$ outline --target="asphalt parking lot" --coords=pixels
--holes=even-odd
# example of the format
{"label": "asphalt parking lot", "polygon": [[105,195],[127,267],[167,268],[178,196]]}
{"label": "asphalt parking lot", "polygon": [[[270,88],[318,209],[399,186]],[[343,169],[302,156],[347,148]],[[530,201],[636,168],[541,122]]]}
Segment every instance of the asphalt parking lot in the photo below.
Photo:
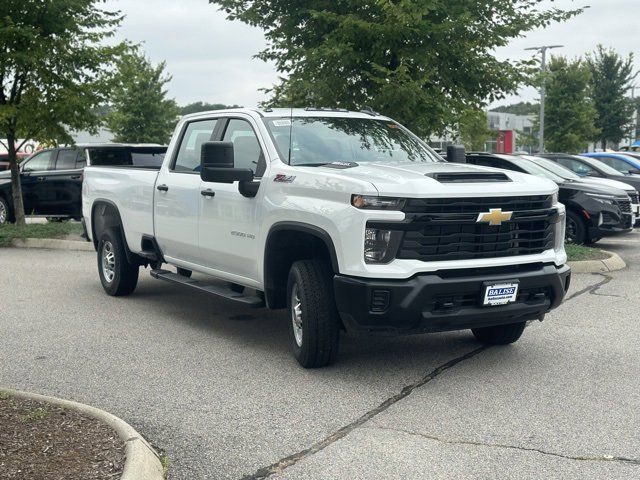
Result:
{"label": "asphalt parking lot", "polygon": [[601,242],[601,247],[620,253],[629,268],[608,275],[574,275],[569,300],[542,323],[531,324],[517,345],[482,349],[469,332],[390,338],[344,338],[339,363],[327,369],[309,371],[301,369],[288,351],[285,313],[252,310],[152,279],[143,272],[137,292],[129,298],[110,298],[101,290],[92,253],[0,248],[0,385],[72,399],[102,408],[122,417],[169,457],[171,479],[309,478],[550,479],[627,479],[640,477],[640,327],[639,323],[640,232]]}

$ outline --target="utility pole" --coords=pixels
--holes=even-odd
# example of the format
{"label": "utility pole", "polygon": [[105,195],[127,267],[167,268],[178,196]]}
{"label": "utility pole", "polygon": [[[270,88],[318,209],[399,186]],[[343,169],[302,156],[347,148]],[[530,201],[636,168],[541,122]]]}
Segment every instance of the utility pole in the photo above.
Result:
{"label": "utility pole", "polygon": [[564,47],[561,45],[546,45],[535,47],[527,48],[524,50],[534,50],[541,53],[541,69],[542,75],[540,93],[540,98],[539,141],[539,153],[544,153],[544,127],[545,107],[546,85],[545,87],[546,79],[545,75],[546,69],[546,54],[547,50]]}

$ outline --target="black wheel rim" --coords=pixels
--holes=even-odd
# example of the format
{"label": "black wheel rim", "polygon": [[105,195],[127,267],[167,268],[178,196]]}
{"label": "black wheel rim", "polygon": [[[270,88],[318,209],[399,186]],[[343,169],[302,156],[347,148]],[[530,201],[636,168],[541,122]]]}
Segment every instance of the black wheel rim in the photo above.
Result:
{"label": "black wheel rim", "polygon": [[569,217],[567,219],[566,230],[565,240],[570,243],[575,243],[577,235],[578,227],[578,226],[575,221],[575,220]]}

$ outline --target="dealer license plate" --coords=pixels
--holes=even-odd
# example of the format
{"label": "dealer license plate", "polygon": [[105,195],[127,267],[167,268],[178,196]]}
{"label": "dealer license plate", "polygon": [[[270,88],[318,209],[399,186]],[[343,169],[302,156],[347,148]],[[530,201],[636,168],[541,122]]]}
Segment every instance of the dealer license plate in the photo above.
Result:
{"label": "dealer license plate", "polygon": [[483,305],[488,306],[503,305],[515,302],[516,300],[518,289],[518,283],[502,283],[498,284],[486,285],[485,290]]}

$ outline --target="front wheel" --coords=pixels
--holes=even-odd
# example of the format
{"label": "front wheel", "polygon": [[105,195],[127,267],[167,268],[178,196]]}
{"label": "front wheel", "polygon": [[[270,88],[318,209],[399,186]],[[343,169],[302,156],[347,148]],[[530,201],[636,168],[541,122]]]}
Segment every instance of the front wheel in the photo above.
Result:
{"label": "front wheel", "polygon": [[339,341],[339,317],[336,307],[333,293],[332,276],[327,263],[316,259],[298,261],[293,264],[289,274],[287,290],[288,296],[289,328],[289,336],[295,358],[305,368],[314,368],[326,366],[332,363],[337,356]]}
{"label": "front wheel", "polygon": [[2,225],[11,221],[12,221],[12,217],[10,207],[7,201],[2,197],[0,197],[0,225]]}
{"label": "front wheel", "polygon": [[581,245],[585,243],[587,239],[587,229],[584,221],[580,216],[572,211],[567,211],[565,240],[569,243],[573,243],[579,245]]}
{"label": "front wheel", "polygon": [[124,243],[121,236],[117,230],[113,229],[109,229],[101,234],[98,246],[98,251],[97,260],[100,279],[103,287],[107,294],[114,296],[123,296],[131,294],[135,289],[137,284],[139,272],[139,265],[130,263],[127,258]]}
{"label": "front wheel", "polygon": [[489,344],[511,344],[518,340],[521,336],[526,326],[526,321],[517,323],[472,329],[472,332],[478,341]]}

